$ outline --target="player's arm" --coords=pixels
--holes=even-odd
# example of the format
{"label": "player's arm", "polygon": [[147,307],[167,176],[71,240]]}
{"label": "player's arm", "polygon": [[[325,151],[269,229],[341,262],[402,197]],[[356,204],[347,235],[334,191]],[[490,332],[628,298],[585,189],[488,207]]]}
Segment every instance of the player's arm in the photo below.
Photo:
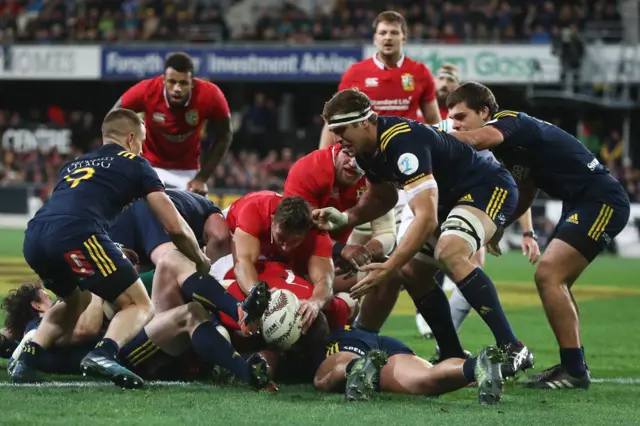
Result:
{"label": "player's arm", "polygon": [[394,247],[395,246],[397,233],[395,223],[395,213],[393,208],[384,215],[379,218],[372,221],[371,224],[372,233],[371,238],[365,245],[374,259],[378,259],[389,254]]}
{"label": "player's arm", "polygon": [[232,142],[233,137],[230,114],[230,109],[226,98],[220,89],[214,85],[210,85],[210,96],[211,100],[209,118],[212,122],[212,133],[213,143],[211,143],[209,149],[205,154],[200,171],[196,175],[195,179],[205,183],[213,173],[229,149]]}
{"label": "player's arm", "polygon": [[420,106],[423,117],[426,124],[434,125],[440,122],[441,118],[439,106],[437,100],[435,86],[435,80],[430,70],[425,65],[423,78],[425,82],[425,88],[421,98]]}
{"label": "player's arm", "polygon": [[255,267],[255,263],[258,259],[260,255],[261,247],[259,239],[253,235],[237,227],[233,236],[234,270],[237,282],[244,294],[248,294],[251,290],[259,281],[258,273]]}
{"label": "player's arm", "polygon": [[398,193],[396,188],[391,184],[384,182],[375,183],[367,182],[367,189],[355,206],[345,212],[347,219],[347,226],[358,226],[376,219],[382,216],[395,207],[398,201]]}
{"label": "player's arm", "polygon": [[467,131],[452,132],[450,134],[463,142],[472,146],[477,150],[492,149],[505,142],[510,140],[510,138],[518,129],[520,125],[520,121],[518,117],[518,113],[510,111],[500,111],[494,115],[493,119],[489,121],[482,127],[478,129]]}
{"label": "player's arm", "polygon": [[119,98],[113,108],[113,109],[120,108],[130,109],[137,113],[144,112],[145,110],[145,94],[147,93],[149,82],[151,80],[143,80],[130,88]]}
{"label": "player's arm", "polygon": [[314,287],[310,302],[316,303],[320,310],[327,304],[333,295],[334,267],[331,257],[326,257],[314,255],[310,257],[308,264],[309,277]]}
{"label": "player's arm", "polygon": [[532,217],[531,208],[528,208],[523,215],[520,216],[518,220],[522,229],[522,232],[525,233],[534,232],[533,225]]}
{"label": "player's arm", "polygon": [[332,145],[335,144],[335,139],[333,133],[329,131],[327,123],[324,123],[321,133],[319,148],[322,149]]}

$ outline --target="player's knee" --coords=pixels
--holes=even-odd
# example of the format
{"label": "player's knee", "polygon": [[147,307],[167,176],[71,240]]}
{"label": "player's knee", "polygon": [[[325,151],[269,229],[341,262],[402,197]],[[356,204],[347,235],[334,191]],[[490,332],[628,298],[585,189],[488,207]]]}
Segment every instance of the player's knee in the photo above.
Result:
{"label": "player's knee", "polygon": [[183,324],[186,328],[191,329],[195,329],[197,326],[210,319],[210,314],[200,303],[191,301],[185,305]]}
{"label": "player's knee", "polygon": [[556,271],[552,262],[544,258],[540,262],[536,270],[534,277],[535,282],[537,287],[540,292],[542,292],[554,285],[554,282],[559,284],[563,281],[558,277],[558,271]]}
{"label": "player's knee", "polygon": [[452,236],[448,237],[441,237],[441,241],[439,241],[435,251],[435,259],[443,264],[448,271],[456,271],[460,266],[469,262],[470,247],[467,242],[459,238]]}

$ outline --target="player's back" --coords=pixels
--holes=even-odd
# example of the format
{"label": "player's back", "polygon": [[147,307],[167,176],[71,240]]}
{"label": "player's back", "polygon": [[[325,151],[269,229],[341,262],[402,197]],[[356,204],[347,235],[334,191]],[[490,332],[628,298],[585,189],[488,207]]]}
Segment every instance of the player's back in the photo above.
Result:
{"label": "player's back", "polygon": [[245,212],[250,212],[249,214],[253,216],[252,220],[259,222],[264,222],[263,225],[270,227],[271,216],[277,207],[282,198],[282,196],[272,191],[257,191],[244,196],[232,203],[226,215],[226,219],[232,233],[237,226],[241,215]]}
{"label": "player's back", "polygon": [[212,214],[221,212],[217,206],[209,199],[201,195],[184,190],[168,189],[166,193],[172,201],[178,211],[196,235],[196,238],[200,241],[204,233],[204,229],[206,221]]}
{"label": "player's back", "polygon": [[612,185],[619,185],[609,172],[582,143],[574,137],[555,125],[520,112],[508,111],[500,111],[494,115],[494,119],[486,124],[494,126],[504,134],[504,142],[494,149],[494,155],[503,161],[516,180],[523,180],[529,177],[533,179],[537,187],[541,189],[551,196],[567,201],[583,196],[600,196],[607,192]]}
{"label": "player's back", "polygon": [[31,221],[67,220],[82,224],[86,231],[92,229],[99,232],[105,232],[111,222],[122,209],[136,199],[155,191],[163,191],[164,187],[146,160],[127,151],[115,144],[106,144],[101,147],[64,165],[58,175],[58,181],[49,199]]}

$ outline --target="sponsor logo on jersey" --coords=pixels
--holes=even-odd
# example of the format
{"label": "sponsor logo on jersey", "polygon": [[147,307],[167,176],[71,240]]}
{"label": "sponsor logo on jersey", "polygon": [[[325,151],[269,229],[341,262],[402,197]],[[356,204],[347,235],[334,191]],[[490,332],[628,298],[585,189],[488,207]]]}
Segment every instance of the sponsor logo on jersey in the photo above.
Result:
{"label": "sponsor logo on jersey", "polygon": [[596,169],[600,164],[598,160],[594,158],[591,162],[587,164],[587,166],[591,171],[595,171]]}
{"label": "sponsor logo on jersey", "polygon": [[199,123],[199,118],[198,111],[194,109],[187,111],[185,115],[185,121],[190,125],[195,126]]}
{"label": "sponsor logo on jersey", "polygon": [[372,107],[375,111],[406,111],[410,108],[412,101],[412,95],[407,98],[395,99],[389,99],[375,100],[371,99],[371,103]]}
{"label": "sponsor logo on jersey", "polygon": [[363,196],[367,189],[367,187],[368,186],[364,185],[359,188],[358,187],[357,194],[357,199],[359,199]]}
{"label": "sponsor logo on jersey", "polygon": [[579,223],[578,214],[574,214],[570,216],[566,221],[567,222],[575,224],[577,224]]}
{"label": "sponsor logo on jersey", "polygon": [[365,78],[364,83],[365,83],[365,87],[378,87],[379,84],[378,79],[379,78],[371,77],[369,78]]}
{"label": "sponsor logo on jersey", "polygon": [[406,74],[402,74],[401,78],[402,82],[402,85],[405,91],[414,91],[415,89],[415,82],[414,78],[411,74],[405,73]]}
{"label": "sponsor logo on jersey", "polygon": [[405,153],[400,156],[397,163],[400,172],[406,175],[410,175],[415,173],[418,169],[419,163],[418,158],[414,154],[410,153]]}
{"label": "sponsor logo on jersey", "polygon": [[161,113],[157,112],[155,113],[154,113],[152,117],[153,121],[161,123],[164,123],[165,121],[165,115]]}
{"label": "sponsor logo on jersey", "polygon": [[166,133],[162,133],[163,136],[167,141],[175,143],[179,143],[183,142],[190,137],[193,133],[194,132],[187,132],[189,133],[179,134],[175,135]]}
{"label": "sponsor logo on jersey", "polygon": [[475,202],[470,194],[467,194],[460,199],[459,198],[459,202]]}

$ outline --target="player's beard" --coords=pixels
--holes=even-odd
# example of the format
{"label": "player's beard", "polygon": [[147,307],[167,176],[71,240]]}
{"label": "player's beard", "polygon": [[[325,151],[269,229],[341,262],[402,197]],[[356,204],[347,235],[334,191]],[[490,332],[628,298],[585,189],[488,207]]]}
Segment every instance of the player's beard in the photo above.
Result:
{"label": "player's beard", "polygon": [[446,102],[450,92],[446,91],[438,90],[436,92],[437,101],[439,106],[446,106]]}

